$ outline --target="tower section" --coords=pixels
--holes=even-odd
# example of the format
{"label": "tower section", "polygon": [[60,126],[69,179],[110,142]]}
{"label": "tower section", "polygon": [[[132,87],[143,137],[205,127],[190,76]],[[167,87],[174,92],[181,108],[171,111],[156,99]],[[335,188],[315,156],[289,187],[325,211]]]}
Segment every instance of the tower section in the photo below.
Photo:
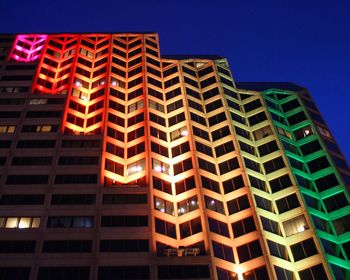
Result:
{"label": "tower section", "polygon": [[[308,96],[304,93],[304,98],[293,92],[273,90],[262,92],[286,156],[302,197],[304,206],[307,211],[327,262],[335,279],[349,279],[349,233],[346,229],[350,220],[350,210],[349,195],[343,178],[337,168],[337,162],[343,162],[335,156],[331,156],[327,149],[327,145],[332,139],[330,133],[326,134],[328,130],[321,125],[313,122],[312,118],[317,119],[319,123],[324,123],[320,115],[311,112],[306,109],[305,102],[307,105]],[[294,258],[302,259],[306,256],[300,252],[304,244],[296,243],[292,247]],[[310,277],[318,267],[312,266],[298,273],[302,277]],[[346,167],[342,163],[343,172],[346,172]]]}

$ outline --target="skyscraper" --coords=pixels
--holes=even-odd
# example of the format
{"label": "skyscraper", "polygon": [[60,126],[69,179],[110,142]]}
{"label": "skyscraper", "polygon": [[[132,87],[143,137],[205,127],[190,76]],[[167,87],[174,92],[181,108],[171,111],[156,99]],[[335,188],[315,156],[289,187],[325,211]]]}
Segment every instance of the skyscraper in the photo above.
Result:
{"label": "skyscraper", "polygon": [[235,83],[226,60],[217,56],[160,56],[157,34],[41,34],[5,35],[0,37],[0,187],[0,279],[7,279],[226,279],[350,279],[350,207],[349,200],[350,172],[346,162],[308,92],[301,87],[288,83]]}

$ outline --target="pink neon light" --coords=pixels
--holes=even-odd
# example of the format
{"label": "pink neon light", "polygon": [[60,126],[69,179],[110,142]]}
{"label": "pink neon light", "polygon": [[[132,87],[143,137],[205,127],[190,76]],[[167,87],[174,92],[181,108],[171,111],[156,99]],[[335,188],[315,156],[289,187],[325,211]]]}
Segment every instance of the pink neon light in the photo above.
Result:
{"label": "pink neon light", "polygon": [[[26,34],[24,35],[17,35],[10,55],[8,59],[13,59],[19,62],[31,62],[36,60],[40,58],[41,53],[37,54],[38,51],[42,50],[48,35],[38,34]],[[21,56],[13,52],[17,51],[21,52]],[[29,47],[24,47],[20,45],[19,46],[20,42],[23,45],[27,46]],[[33,46],[36,45],[35,47]]]}

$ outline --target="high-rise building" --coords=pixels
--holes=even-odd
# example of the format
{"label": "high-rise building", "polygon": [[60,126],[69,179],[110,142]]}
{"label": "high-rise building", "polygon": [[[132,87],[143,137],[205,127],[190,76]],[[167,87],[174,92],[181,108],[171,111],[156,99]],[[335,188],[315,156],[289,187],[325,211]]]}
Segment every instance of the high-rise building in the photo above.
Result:
{"label": "high-rise building", "polygon": [[119,279],[303,279],[350,279],[350,206],[349,201],[350,171],[344,158],[311,97],[305,89],[289,83],[234,83],[227,61],[218,56],[160,56],[157,33],[133,34],[51,34],[2,35],[0,42],[0,279],[100,280]]}

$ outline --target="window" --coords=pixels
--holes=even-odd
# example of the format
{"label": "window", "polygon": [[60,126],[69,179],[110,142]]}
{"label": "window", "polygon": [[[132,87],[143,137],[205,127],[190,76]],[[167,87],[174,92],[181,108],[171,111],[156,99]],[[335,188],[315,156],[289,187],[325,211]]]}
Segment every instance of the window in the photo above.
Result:
{"label": "window", "polygon": [[259,152],[260,156],[263,156],[278,150],[278,147],[276,142],[275,140],[270,142],[269,142],[258,147]]}
{"label": "window", "polygon": [[92,228],[93,226],[93,217],[91,216],[50,216],[48,217],[47,226],[49,228]]}
{"label": "window", "polygon": [[218,99],[210,103],[205,106],[206,108],[206,112],[208,113],[217,109],[223,107],[223,105],[221,99]]}
{"label": "window", "polygon": [[181,155],[182,155],[187,152],[191,150],[190,149],[189,142],[185,142],[181,144],[172,148],[171,150],[172,152],[172,156],[173,158],[178,156]]}
{"label": "window", "polygon": [[216,157],[219,157],[230,152],[234,151],[235,149],[234,150],[234,145],[232,141],[228,141],[230,142],[227,142],[223,144],[216,147],[215,148]]}
{"label": "window", "polygon": [[52,161],[52,157],[13,157],[11,165],[18,166],[32,165],[36,166],[47,165],[51,165]]}
{"label": "window", "polygon": [[8,175],[6,180],[6,184],[12,185],[17,184],[24,184],[22,185],[29,184],[48,184],[49,176],[50,175]]}
{"label": "window", "polygon": [[16,228],[20,229],[35,228],[39,228],[40,224],[40,217],[0,217],[0,228]]}
{"label": "window", "polygon": [[97,182],[97,175],[95,174],[72,174],[68,175],[56,175],[55,180],[55,184],[96,184]]}
{"label": "window", "polygon": [[178,163],[173,165],[174,171],[174,175],[177,175],[193,168],[192,161],[191,157]]}
{"label": "window", "polygon": [[156,232],[170,237],[176,239],[176,228],[175,224],[161,220],[157,218],[155,218],[155,228]]}
{"label": "window", "polygon": [[295,193],[288,196],[278,200],[276,202],[277,207],[280,214],[290,210],[296,208],[300,206],[300,204],[298,200],[297,196]]}
{"label": "window", "polygon": [[138,161],[127,165],[127,176],[128,176],[141,172],[145,170],[145,159],[142,159]]}
{"label": "window", "polygon": [[255,150],[256,149],[252,146],[244,142],[240,141],[238,141],[241,148],[241,150],[253,155],[256,155]]}
{"label": "window", "polygon": [[179,114],[169,118],[168,120],[169,126],[170,127],[181,122],[185,120],[185,114],[183,113],[181,113]]}
{"label": "window", "polygon": [[212,84],[216,83],[216,79],[213,75],[213,77],[210,77],[200,82],[201,89],[202,88],[204,88]]}
{"label": "window", "polygon": [[238,135],[250,140],[251,139],[250,137],[250,133],[248,131],[237,126],[234,126],[237,136]]}
{"label": "window", "polygon": [[249,271],[243,274],[243,279],[246,280],[266,280],[270,279],[266,268],[267,267],[263,266],[258,268],[257,268],[254,270]]}
{"label": "window", "polygon": [[228,126],[226,126],[221,128],[220,128],[216,130],[211,133],[212,134],[212,138],[214,142],[215,141],[224,137],[230,135],[231,132],[230,131]]}
{"label": "window", "polygon": [[248,233],[256,230],[254,218],[251,216],[246,218],[245,218],[234,223],[232,223],[232,228],[235,239],[236,238],[240,236],[244,235]]}
{"label": "window", "polygon": [[53,194],[51,198],[51,204],[54,205],[92,205],[96,203],[96,196],[93,194]]}
{"label": "window", "polygon": [[62,280],[84,280],[89,279],[90,271],[90,267],[75,267],[71,266],[67,267],[61,267],[55,266],[53,267],[39,267],[38,277],[37,280],[45,280],[49,279]]}
{"label": "window", "polygon": [[152,113],[150,113],[150,121],[154,122],[165,127],[166,125],[165,119],[159,116]]}
{"label": "window", "polygon": [[283,189],[290,187],[292,184],[292,183],[288,174],[282,176],[277,178],[270,181],[269,182],[272,193],[276,192]]}
{"label": "window", "polygon": [[181,88],[176,88],[172,90],[171,90],[166,93],[166,100],[168,100],[177,96],[181,94]]}
{"label": "window", "polygon": [[122,148],[109,142],[106,142],[106,152],[110,153],[111,154],[119,157],[124,158],[124,148]]}
{"label": "window", "polygon": [[259,113],[254,115],[248,118],[249,125],[252,126],[261,122],[265,121],[267,118],[265,112],[261,112]]}
{"label": "window", "polygon": [[[127,134],[127,141],[130,142],[133,140],[141,137],[144,136],[144,126],[140,127],[132,131]],[[123,140],[117,139],[121,141]]]}
{"label": "window", "polygon": [[313,173],[325,168],[329,167],[330,165],[326,156],[323,156],[308,162],[307,165],[311,173]]}
{"label": "window", "polygon": [[30,275],[31,267],[0,267],[0,279],[5,280],[21,280],[30,279]]}
{"label": "window", "polygon": [[270,219],[266,218],[262,216],[260,216],[264,231],[265,230],[274,233],[278,235],[282,236],[280,228],[278,223],[277,222]]}
{"label": "window", "polygon": [[172,190],[171,183],[167,181],[161,179],[154,176],[153,177],[153,188],[164,192],[170,194],[172,194]]}
{"label": "window", "polygon": [[128,125],[127,123],[128,127],[129,127],[133,125],[143,121],[144,119],[144,115],[145,114],[142,113],[138,114],[128,119]]}
{"label": "window", "polygon": [[192,112],[190,112],[190,116],[192,121],[196,122],[204,126],[208,125],[206,123],[205,117],[204,119],[203,117],[196,114]]}
{"label": "window", "polygon": [[164,110],[164,106],[150,99],[149,100],[149,107],[163,113],[165,112]]}
{"label": "window", "polygon": [[0,243],[0,254],[24,253],[26,254],[30,253],[34,253],[35,249],[36,241],[32,240],[1,240]]}
{"label": "window", "polygon": [[191,220],[184,223],[180,224],[180,233],[181,239],[182,239],[200,232],[202,231],[201,221],[200,218],[196,218],[196,219]]}
{"label": "window", "polygon": [[189,107],[190,107],[199,111],[203,113],[204,113],[203,108],[204,107],[200,104],[195,102],[190,99],[188,99],[188,103]]}
{"label": "window", "polygon": [[238,256],[240,261],[240,263],[242,263],[254,258],[258,257],[262,255],[262,252],[259,240],[255,240],[255,241],[245,244],[241,246],[237,247]]}
{"label": "window", "polygon": [[107,136],[118,140],[124,142],[124,133],[118,130],[116,130],[110,127],[108,127],[107,130]]}
{"label": "window", "polygon": [[106,160],[105,158],[105,170],[107,170],[114,173],[118,174],[122,176],[124,176],[124,165],[118,163],[111,160],[107,158]]}
{"label": "window", "polygon": [[[150,279],[150,270],[148,266],[99,266],[98,269],[98,280],[114,280],[117,274],[119,280],[135,279],[139,279],[141,280],[146,279]],[[89,277],[85,278],[83,279],[89,279],[87,278]]]}
{"label": "window", "polygon": [[14,194],[4,194],[0,196],[0,205],[41,205],[44,203],[45,195],[37,194],[32,194],[24,195],[26,194],[21,195],[21,194],[16,195]]}
{"label": "window", "polygon": [[[158,268],[158,278],[159,280],[168,279],[199,279],[210,278],[210,273],[209,266],[207,265],[159,265]],[[136,278],[139,279],[143,279],[141,278]]]}
{"label": "window", "polygon": [[163,162],[162,162],[159,160],[153,158],[152,161],[152,167],[155,172],[158,172],[166,174],[170,175],[169,174],[169,165]]}
{"label": "window", "polygon": [[228,237],[230,237],[228,227],[229,226],[225,223],[212,218],[208,217],[209,227],[210,231],[218,234],[221,235]]}
{"label": "window", "polygon": [[148,225],[148,216],[127,216],[124,215],[120,216],[102,216],[101,219],[101,227],[147,227]]}
{"label": "window", "polygon": [[213,126],[220,123],[224,122],[226,120],[226,116],[224,112],[220,113],[209,118],[209,126]]}
{"label": "window", "polygon": [[228,180],[227,180],[223,182],[224,193],[226,194],[233,191],[243,187],[245,186],[242,175],[240,175]]}
{"label": "window", "polygon": [[319,191],[323,191],[333,187],[339,185],[339,183],[336,177],[333,173],[330,174],[325,176],[318,179],[314,181],[316,186]]}
{"label": "window", "polygon": [[299,243],[292,245],[291,246],[291,250],[293,254],[294,260],[297,261],[308,257],[314,255],[318,253],[314,242],[312,238],[310,238]]}
{"label": "window", "polygon": [[193,196],[177,203],[178,212],[178,216],[180,216],[187,213],[191,212],[197,209],[198,209],[198,200],[197,196]]}
{"label": "window", "polygon": [[166,133],[161,130],[159,130],[151,126],[150,127],[150,132],[151,136],[153,136],[157,138],[162,140],[167,141],[167,138]]}
{"label": "window", "polygon": [[26,118],[57,118],[61,117],[62,112],[60,111],[28,111],[26,114]]}
{"label": "window", "polygon": [[340,193],[333,195],[323,200],[327,210],[327,212],[331,212],[341,208],[345,207],[349,205],[349,203],[346,197],[343,192],[340,192]]}
{"label": "window", "polygon": [[257,100],[254,100],[250,102],[245,104],[244,107],[245,112],[247,113],[255,109],[262,107],[261,101],[259,99],[255,99]]}
{"label": "window", "polygon": [[282,157],[278,157],[263,163],[265,170],[266,174],[273,172],[282,168],[285,167],[284,161],[283,161]]}
{"label": "window", "polygon": [[145,146],[144,142],[142,142],[134,146],[128,148],[127,151],[127,158],[130,158],[134,156],[144,152],[145,150]]}
{"label": "window", "polygon": [[147,252],[149,251],[149,247],[148,240],[141,239],[117,240],[113,240],[107,239],[109,240],[100,240],[100,252]]}
{"label": "window", "polygon": [[215,164],[212,163],[200,158],[198,158],[199,167],[204,170],[216,175],[217,174],[216,171]]}
{"label": "window", "polygon": [[179,181],[175,183],[176,195],[180,194],[181,193],[185,192],[196,187],[195,182],[195,180],[193,176],[192,176],[180,181]]}
{"label": "window", "polygon": [[314,134],[314,133],[310,125],[308,125],[306,126],[301,128],[294,131],[293,132],[294,135],[296,140],[298,140],[302,138],[305,138],[313,134]]}
{"label": "window", "polygon": [[97,165],[99,162],[99,157],[85,157],[71,156],[67,156],[65,157],[60,157],[58,161],[58,165]]}
{"label": "window", "polygon": [[289,257],[287,250],[285,246],[276,242],[269,240],[267,240],[268,245],[269,249],[271,255],[288,261],[290,260]]}
{"label": "window", "polygon": [[177,66],[173,66],[175,67],[172,67],[168,69],[163,72],[163,76],[164,78],[172,74],[177,72],[178,71]]}
{"label": "window", "polygon": [[306,230],[309,228],[305,219],[304,215],[300,215],[300,216],[290,219],[284,222],[283,223],[283,227],[285,231],[286,236],[290,236]]}
{"label": "window", "polygon": [[22,132],[37,132],[44,133],[53,132],[57,132],[58,128],[58,125],[24,125],[22,128]]}
{"label": "window", "polygon": [[142,109],[144,107],[144,103],[143,99],[140,100],[128,106],[128,113],[130,113],[137,110]]}
{"label": "window", "polygon": [[306,156],[310,154],[320,150],[322,149],[320,144],[318,140],[314,140],[301,146],[300,149],[302,153],[303,156]]}
{"label": "window", "polygon": [[104,194],[102,204],[146,204],[147,202],[147,195],[145,194]]}
{"label": "window", "polygon": [[1,125],[0,128],[0,134],[13,134],[15,132],[16,126],[14,125]]}
{"label": "window", "polygon": [[239,164],[237,158],[234,158],[223,162],[219,164],[220,175],[222,175],[226,173],[236,169],[239,168]]}
{"label": "window", "polygon": [[300,112],[298,113],[297,113],[287,118],[289,125],[291,125],[291,126],[295,124],[299,123],[307,119],[305,114],[304,112]]}
{"label": "window", "polygon": [[212,245],[214,254],[215,257],[228,261],[234,263],[234,258],[232,248],[223,244],[219,243],[215,241],[212,241]]}
{"label": "window", "polygon": [[92,248],[92,241],[90,240],[45,240],[43,244],[43,248],[42,252],[45,253],[87,253],[91,252]]}
{"label": "window", "polygon": [[223,202],[213,198],[205,195],[205,200],[206,208],[211,210],[222,214],[225,215],[225,212]]}
{"label": "window", "polygon": [[237,279],[237,275],[233,272],[219,267],[217,266],[216,265],[217,277],[218,279],[223,280],[235,280]]}
{"label": "window", "polygon": [[236,199],[231,200],[227,202],[228,212],[229,210],[229,215],[231,215],[248,208],[250,207],[249,201],[247,195],[244,195]]}
{"label": "window", "polygon": [[[21,149],[30,148],[51,148],[55,147],[56,142],[53,140],[19,140],[17,144],[17,148]],[[12,142],[2,142],[5,143],[4,145],[8,143],[10,144]],[[9,148],[9,145],[8,146]]]}
{"label": "window", "polygon": [[211,179],[204,176],[201,176],[202,186],[207,189],[211,190],[217,193],[222,193],[220,192],[219,183],[216,181]]}
{"label": "window", "polygon": [[[169,113],[173,111],[183,107],[183,103],[182,99],[180,99],[168,105],[167,106],[167,112]],[[184,115],[183,118],[185,118]]]}
{"label": "window", "polygon": [[194,135],[209,141],[209,136],[208,132],[205,131],[201,129],[196,127],[197,126],[192,126],[193,132]]}
{"label": "window", "polygon": [[154,196],[154,209],[155,209],[163,213],[166,213],[173,216],[175,215],[174,210],[173,203],[164,199],[160,198],[156,196]]}
{"label": "window", "polygon": [[274,264],[275,271],[278,279],[281,280],[293,280],[295,279],[293,271],[288,270],[284,268],[279,267],[275,265]]}
{"label": "window", "polygon": [[[167,88],[174,85],[179,83],[179,77],[175,77],[173,78],[168,80],[164,82],[164,87]],[[161,87],[161,86],[162,85],[158,86]]]}
{"label": "window", "polygon": [[299,271],[299,276],[301,280],[314,280],[323,279],[327,279],[327,275],[324,268],[322,264],[319,264],[312,267],[310,267],[301,271]]}

